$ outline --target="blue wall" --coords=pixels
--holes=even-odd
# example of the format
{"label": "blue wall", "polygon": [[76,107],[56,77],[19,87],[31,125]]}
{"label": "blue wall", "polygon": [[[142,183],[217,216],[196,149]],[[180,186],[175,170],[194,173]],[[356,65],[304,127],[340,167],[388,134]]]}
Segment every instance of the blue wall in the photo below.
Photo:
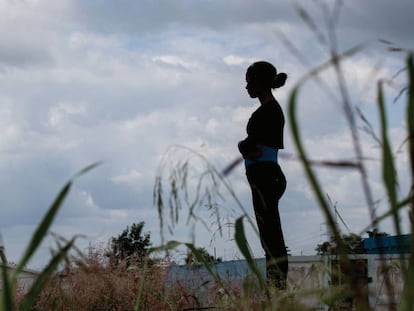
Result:
{"label": "blue wall", "polygon": [[364,245],[367,254],[405,254],[410,253],[410,235],[400,235],[398,236],[392,236],[376,237],[364,239]]}
{"label": "blue wall", "polygon": [[[202,286],[210,282],[214,283],[211,275],[203,265],[193,265],[185,266],[173,265],[168,268],[167,280],[174,282],[180,282],[187,286],[196,287]],[[252,274],[245,260],[235,260],[231,261],[215,263],[209,266],[217,273],[223,281],[242,281],[247,276]],[[264,279],[266,276],[266,268],[265,258],[254,259],[262,274]]]}

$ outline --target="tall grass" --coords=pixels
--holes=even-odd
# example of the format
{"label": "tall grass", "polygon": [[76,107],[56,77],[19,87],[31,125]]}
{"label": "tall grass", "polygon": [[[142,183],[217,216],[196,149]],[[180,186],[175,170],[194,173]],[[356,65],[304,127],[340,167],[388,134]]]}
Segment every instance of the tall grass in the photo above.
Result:
{"label": "tall grass", "polygon": [[[129,311],[134,310],[180,310],[185,304],[180,301],[179,293],[165,288],[165,270],[158,266],[154,265],[145,269],[129,266],[125,261],[116,266],[109,264],[106,248],[90,248],[81,260],[71,261],[58,273],[51,277],[34,303],[34,310],[50,310],[73,311],[84,310],[88,311],[107,310]],[[137,295],[140,289],[141,280],[145,280],[145,288],[140,294],[140,305],[136,309]]]}
{"label": "tall grass", "polygon": [[[171,147],[167,152],[164,159],[160,164],[154,187],[153,198],[158,210],[162,240],[164,240],[163,234],[164,223],[168,220],[168,227],[173,228],[178,222],[180,213],[186,213],[187,224],[201,222],[211,233],[211,229],[214,225],[222,236],[224,226],[234,226],[235,232],[234,239],[241,252],[258,280],[261,287],[265,288],[265,281],[260,272],[254,264],[253,257],[245,235],[243,220],[246,220],[257,235],[259,234],[254,222],[223,173],[217,168],[201,153],[183,146],[176,145]],[[241,214],[233,224],[220,217],[224,194],[223,192],[230,196]],[[213,224],[207,224],[205,218],[206,212],[210,215]],[[183,244],[192,250],[196,247],[191,243]],[[177,158],[170,157],[179,153],[178,163],[173,161]],[[189,193],[189,189],[194,189],[193,193]],[[166,220],[165,213],[170,216]],[[166,172],[167,176],[162,175]]]}
{"label": "tall grass", "polygon": [[[202,215],[207,210],[220,230],[226,225],[220,215],[219,207],[226,191],[239,207],[239,216],[234,221],[234,241],[251,269],[254,280],[247,278],[243,286],[229,285],[198,252],[194,244],[175,241],[165,241],[161,246],[150,249],[149,254],[153,255],[183,246],[191,250],[217,284],[207,293],[209,299],[179,283],[166,283],[165,270],[149,265],[148,259],[140,268],[109,268],[99,254],[90,253],[82,265],[71,264],[58,274],[54,274],[59,264],[63,262],[77,237],[63,243],[27,294],[19,297],[17,283],[18,277],[45,237],[58,211],[69,192],[73,181],[80,175],[93,168],[95,164],[83,170],[64,185],[36,230],[13,275],[8,275],[4,259],[1,272],[3,285],[0,310],[75,310],[105,310],[113,308],[119,310],[188,310],[206,307],[202,301],[208,301],[210,307],[225,310],[307,310],[296,300],[302,295],[317,293],[320,289],[310,292],[297,289],[293,292],[257,296],[257,290],[252,290],[251,284],[258,284],[260,292],[265,292],[265,281],[256,265],[245,234],[245,222],[255,229],[255,224],[222,172],[211,164],[206,157],[185,147],[174,146],[160,165],[154,188],[154,201],[158,207],[161,232],[167,227],[170,231],[178,224],[183,211],[188,211],[185,221],[208,225]],[[323,188],[315,172],[315,164],[336,168],[354,169],[360,173],[362,183],[366,182],[364,158],[360,149],[354,161],[315,161],[308,156],[297,119],[297,113],[301,88],[309,81],[336,64],[360,52],[360,46],[335,56],[325,63],[310,71],[293,89],[289,99],[288,115],[292,130],[292,135],[298,155],[311,187],[333,235],[339,239],[341,235]],[[397,232],[401,232],[399,212],[406,207],[410,208],[412,231],[414,227],[413,216],[414,197],[412,191],[402,198],[398,196],[397,186],[398,182],[391,145],[388,136],[389,129],[385,107],[383,84],[379,82],[377,100],[381,126],[380,135],[382,159],[381,166],[383,181],[389,201],[389,210],[381,215],[374,214],[367,198],[370,219],[367,228],[374,228],[385,219],[391,218]],[[351,277],[344,286],[327,289],[321,293],[321,304],[328,304],[333,311],[345,298],[353,297],[357,310],[371,310],[364,299],[364,288],[350,272]],[[406,64],[408,77],[406,118],[408,154],[411,165],[409,173],[414,181],[414,73],[413,56],[409,54]],[[408,266],[398,265],[406,277],[400,310],[414,310],[414,262],[411,255]],[[353,269],[344,245],[338,244],[338,254],[344,268],[349,271]],[[183,151],[187,158],[180,157],[176,164],[171,156]],[[391,282],[385,278],[385,285],[392,295]],[[414,242],[411,238],[411,252],[414,252]],[[351,121],[349,126],[357,126]],[[194,160],[198,161],[193,167]]]}
{"label": "tall grass", "polygon": [[[410,170],[411,178],[412,182],[411,187],[411,192],[407,200],[406,204],[410,206],[410,211],[409,211],[411,226],[411,255],[409,261],[409,265],[405,273],[406,277],[403,298],[401,304],[401,310],[405,311],[414,310],[414,260],[412,255],[414,252],[414,239],[413,235],[414,231],[414,69],[413,54],[410,54],[407,61],[408,79],[409,83],[408,86],[408,90],[406,114],[407,134],[409,161],[411,165]],[[405,205],[405,202],[395,205],[394,209],[397,209]]]}
{"label": "tall grass", "polygon": [[[26,295],[18,296],[18,277],[46,236],[75,179],[97,165],[93,164],[82,171],[64,185],[35,231],[32,238],[14,272],[10,276],[7,271],[5,259],[2,257],[1,274],[3,286],[0,304],[0,311],[19,310],[106,310],[110,308],[122,310],[172,310],[202,308],[201,298],[181,284],[166,284],[164,270],[150,265],[148,259],[140,269],[111,269],[95,255],[89,254],[88,260],[79,266],[68,265],[60,274],[55,274],[56,269],[67,257],[69,250],[73,248],[76,237],[64,242],[37,279]],[[188,148],[176,146],[174,152],[185,151],[189,157],[169,172],[166,186],[163,174],[170,168],[161,163],[154,188],[154,201],[158,207],[162,233],[166,224],[171,229],[177,224],[183,211],[188,210],[187,221],[199,222],[206,208],[215,220],[216,225],[221,228],[225,225],[219,214],[219,205],[226,190],[240,209],[241,216],[234,220],[235,242],[248,264],[261,292],[265,289],[265,281],[253,258],[245,233],[244,220],[255,229],[254,221],[250,219],[246,210],[222,172],[216,168],[202,155]],[[293,88],[289,101],[288,116],[296,149],[311,187],[332,233],[341,244],[340,231],[315,171],[314,163],[331,168],[350,168],[360,172],[362,184],[366,182],[364,156],[357,147],[356,161],[318,162],[310,159],[305,148],[297,119],[300,92],[303,85],[324,71],[359,52],[361,48],[357,47],[338,55],[311,71]],[[216,285],[209,294],[213,307],[219,307],[224,310],[299,310],[307,308],[298,303],[295,298],[307,293],[298,290],[294,293],[282,294],[259,297],[247,287],[239,288],[228,285],[197,250],[194,244],[168,240],[162,246],[149,249],[150,256],[184,246],[191,250],[215,281]],[[383,84],[379,82],[377,99],[380,122],[383,184],[386,190],[389,203],[388,211],[379,216],[372,212],[369,198],[367,202],[371,218],[367,228],[374,228],[385,219],[392,218],[397,234],[402,232],[399,212],[409,206],[411,230],[414,230],[413,208],[414,204],[413,188],[405,197],[400,198],[397,190],[398,178],[396,174],[395,161],[388,136],[389,128],[385,105]],[[360,282],[350,273],[350,279],[346,280],[347,286],[334,288],[321,294],[321,301],[334,309],[344,298],[353,297],[357,310],[371,310],[364,299],[364,290]],[[411,165],[409,173],[414,181],[414,67],[412,54],[408,55],[406,63],[408,77],[406,118],[408,154]],[[401,261],[400,268],[406,278],[400,310],[414,310],[414,261],[410,255],[408,267]],[[353,267],[343,245],[338,244],[338,254],[345,270],[352,271]],[[191,176],[191,162],[198,159],[196,176]],[[385,284],[392,296],[391,282],[385,278]],[[414,252],[414,239],[411,239],[411,252]],[[169,211],[169,218],[165,218],[165,210]],[[349,126],[356,126],[353,120]]]}
{"label": "tall grass", "polygon": [[[398,235],[402,233],[400,212],[408,206],[411,226],[411,237],[414,230],[414,74],[413,54],[409,53],[406,61],[407,81],[406,119],[408,155],[410,162],[411,191],[403,196],[399,196],[395,160],[391,146],[383,83],[379,82],[377,88],[377,101],[380,120],[381,163],[382,179],[389,205],[385,213],[377,216],[357,124],[358,112],[353,109],[343,70],[343,61],[352,57],[363,50],[363,46],[357,46],[342,53],[338,52],[335,34],[333,30],[324,36],[306,11],[298,7],[301,18],[315,34],[319,43],[330,48],[330,57],[326,62],[309,71],[292,89],[288,104],[288,116],[297,155],[313,193],[332,234],[338,243],[338,258],[350,276],[345,285],[332,288],[321,294],[321,301],[333,309],[345,298],[354,298],[356,310],[372,310],[364,298],[364,288],[353,273],[353,267],[342,240],[340,231],[322,185],[318,179],[314,164],[341,169],[345,167],[358,172],[369,216],[367,229],[376,229],[379,223],[390,218]],[[212,227],[203,216],[207,212],[220,234],[229,221],[222,218],[220,207],[225,193],[230,196],[239,210],[238,215],[231,224],[234,228],[234,241],[247,262],[255,279],[261,292],[265,290],[265,281],[255,263],[245,232],[245,221],[258,234],[257,227],[225,176],[241,161],[233,162],[224,173],[218,169],[203,155],[186,147],[176,146],[170,148],[161,162],[156,175],[153,198],[158,210],[162,240],[161,246],[150,249],[149,254],[153,255],[183,246],[190,250],[213,277],[217,285],[211,294],[213,306],[225,310],[298,310],[306,309],[293,299],[305,293],[298,290],[291,298],[290,292],[258,297],[246,288],[229,288],[226,283],[198,251],[194,244],[175,241],[165,241],[164,236],[166,229],[171,231],[179,224],[184,212],[186,223],[192,225],[199,223],[208,228]],[[57,268],[67,256],[75,241],[75,237],[63,243],[27,293],[22,296],[18,306],[19,310],[79,310],[152,310],[156,309],[165,310],[192,309],[201,308],[197,294],[178,284],[165,284],[163,270],[150,265],[148,259],[140,268],[110,270],[97,254],[90,254],[82,266],[68,265],[62,274],[54,274]],[[311,80],[316,80],[321,87],[328,92],[333,92],[319,76],[325,71],[331,69],[335,72],[341,104],[351,135],[354,156],[352,161],[316,161],[310,158],[306,148],[297,115],[301,90]],[[1,275],[3,286],[0,303],[0,311],[17,310],[18,277],[46,236],[75,179],[97,165],[93,164],[76,175],[60,191],[37,228],[14,272],[8,275],[5,258],[2,258]],[[400,266],[405,277],[404,291],[399,307],[403,311],[414,310],[414,258],[410,255],[407,267],[402,260]],[[327,29],[334,29],[338,6],[330,16],[325,10]],[[385,277],[385,284],[391,296],[393,292],[390,280]],[[414,238],[411,238],[411,255],[414,251]]]}
{"label": "tall grass", "polygon": [[[3,288],[1,293],[0,306],[0,311],[12,311],[16,309],[14,303],[16,293],[18,289],[18,279],[23,270],[43,241],[47,235],[50,228],[57,214],[69,192],[74,181],[80,176],[91,170],[99,164],[95,163],[85,168],[78,173],[64,185],[51,205],[46,214],[35,230],[29,243],[21,258],[13,272],[9,275],[6,262],[4,256],[2,258],[1,271]],[[51,277],[59,265],[66,257],[70,249],[73,247],[76,237],[73,238],[62,245],[36,279],[28,292],[24,297],[20,304],[19,309],[23,311],[31,309],[46,283]]]}
{"label": "tall grass", "polygon": [[[413,192],[409,193],[407,198],[398,198],[398,178],[396,174],[395,161],[388,136],[388,129],[387,116],[385,112],[385,106],[382,83],[378,83],[378,94],[377,99],[380,118],[381,129],[382,171],[383,183],[387,192],[388,201],[390,206],[388,210],[384,215],[376,216],[369,184],[367,182],[366,172],[363,154],[358,137],[354,133],[353,138],[357,161],[355,167],[360,173],[364,191],[367,199],[368,207],[371,217],[371,222],[370,227],[375,230],[378,223],[388,217],[392,218],[397,234],[402,234],[401,223],[399,213],[400,209],[410,205],[412,210]],[[347,57],[358,51],[359,48],[348,51],[341,55],[334,55],[332,60],[313,71],[293,89],[290,99],[289,106],[289,119],[292,126],[292,132],[295,145],[303,164],[305,172],[315,195],[324,214],[333,236],[337,238],[337,241],[341,242],[339,230],[334,221],[334,216],[325,198],[323,188],[318,181],[316,175],[311,166],[302,141],[296,115],[298,100],[298,94],[301,87],[308,79],[317,74],[328,66],[334,65],[340,73],[340,67],[337,65],[344,56]],[[413,98],[414,94],[411,90],[414,80],[412,74],[412,55],[410,54],[407,60],[407,67],[409,74],[408,78],[409,88],[407,107],[407,139],[409,146],[409,155],[411,163],[413,163],[413,157],[412,146],[414,137],[412,132],[413,122]],[[360,295],[362,290],[358,285],[357,280],[350,279],[352,296],[356,298],[356,303],[361,310],[369,309]],[[413,309],[412,296],[414,288],[407,277],[404,298],[402,302],[402,309],[407,310],[405,306],[410,305]],[[349,103],[346,95],[343,95],[344,107],[346,107],[346,114],[350,120],[349,125],[353,133],[357,131],[356,125],[350,117],[351,112]],[[339,249],[339,254],[345,265],[351,269],[349,260],[347,254]],[[412,261],[409,268],[404,267],[404,261],[402,260],[402,269],[408,273],[403,273],[408,277],[410,271],[412,271]],[[386,279],[386,284],[389,290],[390,295],[392,296],[392,290],[390,281]],[[344,86],[344,81],[339,84]]]}
{"label": "tall grass", "polygon": [[[356,170],[360,177],[361,187],[369,217],[366,229],[377,230],[379,223],[387,219],[391,219],[396,233],[400,235],[402,231],[400,214],[403,209],[409,208],[412,235],[414,227],[414,218],[413,214],[414,200],[413,189],[401,197],[398,190],[399,181],[396,172],[395,159],[389,136],[388,116],[385,111],[385,101],[384,90],[382,81],[378,81],[377,92],[377,104],[380,123],[380,133],[378,140],[381,144],[381,164],[379,168],[382,172],[382,180],[389,204],[386,212],[377,216],[372,192],[367,173],[367,165],[364,155],[360,137],[357,119],[360,114],[353,106],[348,91],[342,64],[344,60],[351,59],[354,55],[363,51],[364,45],[359,45],[340,54],[334,47],[330,52],[331,58],[319,66],[309,71],[293,88],[289,98],[288,115],[294,144],[310,186],[332,234],[337,243],[338,256],[342,266],[349,278],[344,280],[344,285],[324,293],[324,302],[332,308],[345,299],[353,298],[356,310],[371,310],[373,306],[369,306],[366,297],[365,285],[359,281],[346,249],[342,236],[324,189],[316,174],[314,164],[320,164],[330,168],[340,169],[344,168]],[[344,114],[351,136],[354,155],[352,160],[315,161],[308,156],[298,120],[297,113],[300,102],[300,92],[306,83],[311,80],[317,80],[323,88],[327,88],[320,77],[323,72],[333,68],[339,87],[339,93]],[[154,194],[154,198],[159,210],[160,219],[164,219],[163,214],[166,209],[170,209],[170,215],[174,215],[182,209],[182,205],[176,206],[180,196],[180,189],[185,187],[191,166],[188,160],[180,169],[186,168],[184,173],[175,171],[167,177],[170,183],[169,204],[165,205],[164,192],[169,187],[162,184],[161,175],[158,176]],[[410,173],[412,186],[414,179],[414,80],[413,57],[409,52],[406,62],[407,75],[407,104],[406,115],[408,155],[411,164]],[[249,264],[253,273],[257,278],[260,284],[265,285],[252,259],[248,244],[244,234],[243,218],[248,219],[251,226],[255,227],[242,204],[237,200],[240,211],[243,216],[234,221],[236,244]],[[407,267],[403,255],[401,255],[400,267],[405,278],[405,284],[402,300],[399,305],[401,310],[414,310],[414,262],[411,255]],[[189,151],[194,155],[199,156],[205,164],[206,171],[199,176],[210,176],[213,182],[209,185],[215,189],[223,185],[225,189],[229,190],[225,176],[209,163],[207,159],[193,151]],[[203,196],[196,196],[196,201],[199,205],[193,203],[189,205],[190,214],[194,215],[194,206],[204,207],[209,205],[212,201],[205,202]],[[394,296],[391,280],[386,273],[384,282],[390,298]],[[238,164],[238,159],[223,171],[227,174]],[[275,308],[273,302],[269,301],[265,308]],[[207,189],[208,195],[215,192],[211,189]],[[414,253],[414,244],[412,244],[410,253]],[[203,188],[197,185],[197,191]],[[207,195],[208,201],[213,197]],[[174,217],[169,218],[174,223]],[[394,306],[389,306],[392,311]],[[175,166],[179,170],[181,166]],[[410,243],[414,243],[413,237]],[[235,199],[234,193],[230,192]]]}

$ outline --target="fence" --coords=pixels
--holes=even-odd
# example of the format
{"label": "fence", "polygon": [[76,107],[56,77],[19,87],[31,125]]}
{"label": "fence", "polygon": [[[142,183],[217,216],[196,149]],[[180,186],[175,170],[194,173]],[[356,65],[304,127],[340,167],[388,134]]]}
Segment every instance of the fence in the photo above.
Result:
{"label": "fence", "polygon": [[[385,310],[397,305],[400,300],[403,288],[404,280],[402,265],[408,264],[408,255],[398,254],[366,254],[362,255],[350,255],[350,259],[357,270],[358,275],[367,287],[367,299],[371,307],[378,311]],[[340,274],[341,265],[336,256],[289,256],[288,291],[298,292],[297,298],[305,305],[318,310],[327,310],[327,306],[322,305],[322,296],[328,292],[331,285],[341,284]],[[174,282],[198,292],[201,296],[213,287],[217,285],[212,276],[203,265],[182,266],[174,265],[169,267],[168,274],[169,281]],[[235,260],[224,262],[215,263],[210,266],[220,277],[224,284],[231,284],[231,286],[243,286],[243,282],[254,279],[245,260]],[[256,259],[256,264],[265,278],[265,258]],[[386,286],[387,279],[391,286]]]}

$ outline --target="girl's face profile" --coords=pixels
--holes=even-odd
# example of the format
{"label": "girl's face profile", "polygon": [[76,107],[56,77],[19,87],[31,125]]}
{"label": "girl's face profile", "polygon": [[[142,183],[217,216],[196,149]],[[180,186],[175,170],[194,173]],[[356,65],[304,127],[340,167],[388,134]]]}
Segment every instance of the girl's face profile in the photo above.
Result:
{"label": "girl's face profile", "polygon": [[255,98],[258,97],[259,89],[257,83],[257,81],[256,83],[250,73],[248,71],[246,74],[246,89],[248,93],[251,98]]}

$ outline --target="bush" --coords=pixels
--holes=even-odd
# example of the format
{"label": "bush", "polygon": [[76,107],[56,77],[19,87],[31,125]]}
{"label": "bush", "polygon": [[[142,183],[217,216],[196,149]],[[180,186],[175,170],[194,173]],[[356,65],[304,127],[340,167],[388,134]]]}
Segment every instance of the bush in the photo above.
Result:
{"label": "bush", "polygon": [[141,299],[142,310],[162,310],[169,309],[168,305],[174,300],[165,295],[164,283],[164,270],[158,266],[152,265],[145,274],[143,269],[131,267],[127,268],[126,261],[115,267],[108,264],[105,251],[93,249],[89,249],[89,253],[83,261],[79,261],[67,265],[64,269],[49,280],[35,304],[33,310],[60,310],[64,311],[75,310],[95,311],[104,310],[134,310],[141,279],[145,277],[145,287]]}

